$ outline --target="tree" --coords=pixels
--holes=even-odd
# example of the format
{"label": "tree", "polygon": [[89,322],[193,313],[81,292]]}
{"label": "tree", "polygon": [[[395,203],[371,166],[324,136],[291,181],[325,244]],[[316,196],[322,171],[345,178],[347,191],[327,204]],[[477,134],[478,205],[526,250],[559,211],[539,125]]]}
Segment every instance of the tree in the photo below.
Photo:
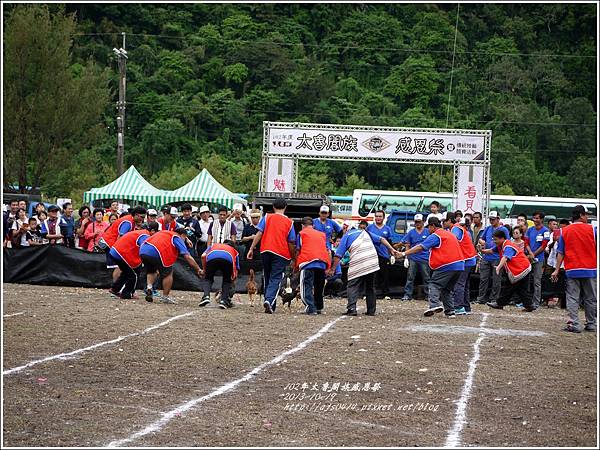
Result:
{"label": "tree", "polygon": [[75,21],[72,15],[68,16],[61,12],[52,15],[46,5],[18,5],[9,13],[5,28],[4,75],[4,175],[6,181],[18,183],[21,193],[28,185],[36,187],[52,177],[78,153],[104,136],[100,131],[102,115],[106,108],[109,94],[106,73],[101,73],[91,61],[74,73],[71,68],[73,63],[70,52],[72,45],[71,35],[75,32]]}

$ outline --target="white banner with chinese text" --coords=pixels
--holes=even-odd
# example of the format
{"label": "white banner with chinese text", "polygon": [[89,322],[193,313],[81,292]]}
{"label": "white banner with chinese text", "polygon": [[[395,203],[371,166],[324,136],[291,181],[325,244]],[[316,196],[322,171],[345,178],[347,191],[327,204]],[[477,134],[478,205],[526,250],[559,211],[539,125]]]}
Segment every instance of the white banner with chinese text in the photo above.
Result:
{"label": "white banner with chinese text", "polygon": [[463,165],[458,165],[458,169],[457,197],[455,210],[460,210],[464,213],[484,212],[484,180],[485,166]]}
{"label": "white banner with chinese text", "polygon": [[269,158],[267,161],[267,176],[265,188],[265,192],[294,192],[295,172],[295,163],[293,159]]}
{"label": "white banner with chinese text", "polygon": [[265,133],[264,152],[270,156],[282,156],[300,158],[355,159],[372,159],[412,161],[443,162],[461,161],[468,162],[487,159],[491,136],[491,131],[475,130],[430,129],[366,127],[346,125],[302,124],[272,122],[265,122]]}

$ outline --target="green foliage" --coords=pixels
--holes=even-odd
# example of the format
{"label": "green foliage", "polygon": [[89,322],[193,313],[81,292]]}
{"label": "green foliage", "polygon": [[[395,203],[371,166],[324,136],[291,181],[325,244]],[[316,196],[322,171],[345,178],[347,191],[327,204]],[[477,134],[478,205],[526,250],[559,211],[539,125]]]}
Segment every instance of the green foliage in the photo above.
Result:
{"label": "green foliage", "polygon": [[[594,195],[596,191],[596,9],[592,4],[461,4],[454,56],[456,4],[86,4],[11,5],[5,9],[4,54],[4,177],[24,185],[40,183],[45,192],[66,195],[110,180],[114,173],[116,146],[114,104],[118,87],[118,73],[111,49],[122,45],[121,31],[128,32],[126,160],[159,186],[172,189],[188,181],[204,166],[220,181],[234,191],[252,192],[257,186],[262,146],[262,121],[281,121],[417,127],[445,127],[447,111],[449,128],[492,129],[492,192],[522,195]],[[300,163],[299,190],[332,194],[350,193],[353,188],[452,190],[452,169],[429,166],[320,161]],[[452,96],[447,104],[452,72]]]}

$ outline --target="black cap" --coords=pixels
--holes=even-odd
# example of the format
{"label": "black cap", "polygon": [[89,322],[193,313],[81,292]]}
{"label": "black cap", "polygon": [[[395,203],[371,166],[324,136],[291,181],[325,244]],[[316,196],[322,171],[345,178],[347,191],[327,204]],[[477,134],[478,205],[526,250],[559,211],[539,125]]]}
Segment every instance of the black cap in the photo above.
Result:
{"label": "black cap", "polygon": [[60,209],[57,205],[52,205],[48,207],[48,212],[57,211],[61,210]]}

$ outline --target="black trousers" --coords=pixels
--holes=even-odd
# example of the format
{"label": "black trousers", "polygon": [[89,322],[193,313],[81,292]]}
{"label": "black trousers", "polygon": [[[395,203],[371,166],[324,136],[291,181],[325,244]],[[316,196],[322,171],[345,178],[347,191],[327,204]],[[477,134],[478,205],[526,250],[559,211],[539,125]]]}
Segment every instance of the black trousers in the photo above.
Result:
{"label": "black trousers", "polygon": [[375,313],[376,309],[375,280],[376,271],[374,272],[348,281],[347,286],[347,296],[348,300],[347,307],[347,311],[356,311],[356,305],[359,297],[363,296],[363,292],[366,297],[367,307],[367,313]]}
{"label": "black trousers", "polygon": [[380,270],[377,273],[376,281],[377,285],[380,289],[380,296],[384,297],[389,295],[389,271],[390,265],[389,258],[378,256]]}
{"label": "black trousers", "polygon": [[521,302],[524,307],[531,307],[533,303],[533,294],[529,288],[531,272],[517,282],[513,284],[509,281],[508,275],[504,271],[502,279],[502,286],[500,295],[497,304],[503,306],[505,306],[509,304],[512,297],[515,296],[517,300]]}
{"label": "black trousers", "polygon": [[131,299],[136,287],[140,272],[141,266],[133,270],[124,260],[118,260],[118,266],[121,270],[121,274],[117,280],[112,284],[112,291],[116,293],[121,292],[121,298],[126,299]]}
{"label": "black trousers", "polygon": [[230,261],[218,258],[207,262],[205,270],[205,277],[203,285],[204,296],[209,296],[214,280],[215,275],[220,272],[223,280],[222,282],[221,299],[226,301],[229,300],[231,289],[233,284],[231,279],[233,272],[233,267]]}

